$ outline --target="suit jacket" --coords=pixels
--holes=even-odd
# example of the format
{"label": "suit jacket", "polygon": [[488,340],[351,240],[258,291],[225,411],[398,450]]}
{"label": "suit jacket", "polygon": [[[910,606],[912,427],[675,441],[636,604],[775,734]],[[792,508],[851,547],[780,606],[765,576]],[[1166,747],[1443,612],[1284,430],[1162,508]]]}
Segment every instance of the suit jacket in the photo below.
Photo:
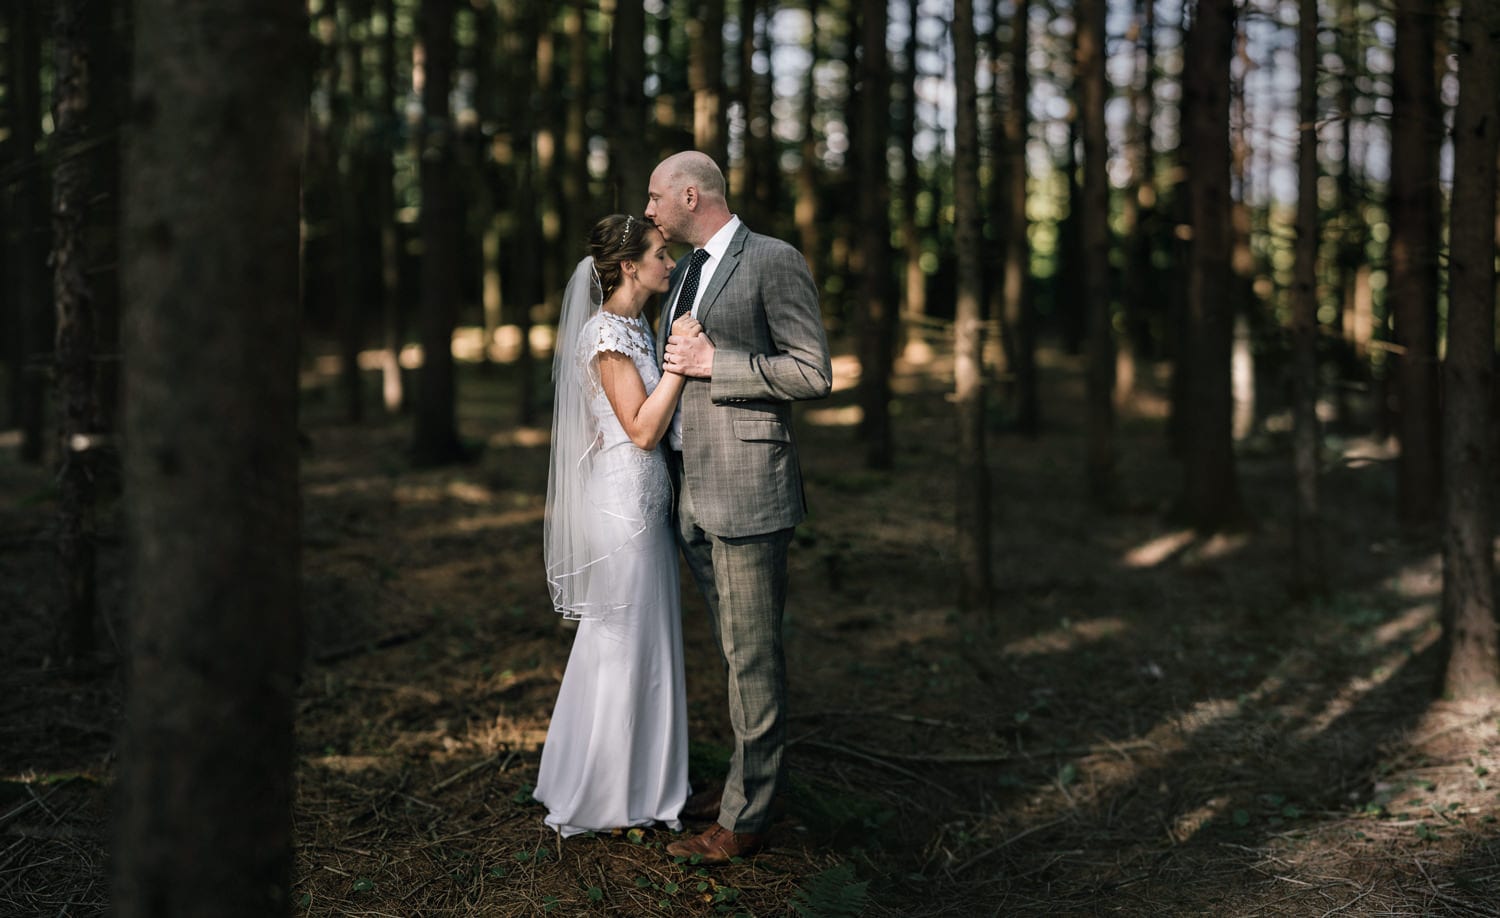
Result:
{"label": "suit jacket", "polygon": [[[712,379],[688,379],[681,397],[683,488],[690,490],[698,522],[705,530],[724,537],[752,536],[795,526],[806,514],[800,467],[791,426],[791,401],[826,397],[832,386],[831,362],[816,289],[805,259],[795,248],[780,240],[752,232],[741,224],[700,300],[697,317],[715,348]],[[657,339],[663,346],[670,331],[670,316],[664,308]],[[672,303],[685,272],[679,265],[666,303]]]}

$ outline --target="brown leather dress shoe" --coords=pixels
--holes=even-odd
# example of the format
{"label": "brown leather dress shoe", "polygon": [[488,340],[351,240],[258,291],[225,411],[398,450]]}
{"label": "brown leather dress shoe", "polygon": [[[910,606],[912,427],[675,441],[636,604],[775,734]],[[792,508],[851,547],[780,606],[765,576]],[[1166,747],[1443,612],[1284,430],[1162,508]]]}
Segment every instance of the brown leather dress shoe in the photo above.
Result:
{"label": "brown leather dress shoe", "polygon": [[733,858],[751,856],[763,848],[766,840],[766,833],[736,833],[715,824],[697,836],[669,843],[666,848],[668,854],[675,857],[698,858],[695,863],[706,865],[718,865],[728,863]]}
{"label": "brown leather dress shoe", "polygon": [[714,820],[718,818],[722,800],[723,790],[723,784],[716,784],[689,796],[680,812],[680,819],[699,822]]}

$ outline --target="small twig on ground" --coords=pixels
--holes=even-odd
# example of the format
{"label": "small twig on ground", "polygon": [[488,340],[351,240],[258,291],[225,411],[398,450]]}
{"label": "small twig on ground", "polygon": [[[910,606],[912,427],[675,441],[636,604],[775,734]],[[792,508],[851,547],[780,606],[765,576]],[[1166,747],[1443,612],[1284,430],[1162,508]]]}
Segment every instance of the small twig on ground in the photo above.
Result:
{"label": "small twig on ground", "polygon": [[1028,828],[1010,837],[963,862],[960,866],[953,870],[952,874],[956,876],[968,870],[970,867],[1029,835],[1058,825],[1070,821],[1072,817],[1071,814],[1055,820]]}
{"label": "small twig on ground", "polygon": [[867,717],[881,717],[908,723],[949,728],[955,728],[962,725],[949,721],[895,712],[874,710],[868,711],[831,709],[827,710],[800,712],[792,714],[792,719],[813,719]]}
{"label": "small twig on ground", "polygon": [[[63,787],[75,780],[72,776],[59,782],[42,795],[38,795],[29,782],[26,786],[31,797],[0,817],[0,827],[33,806],[39,807],[46,811],[45,801],[54,795]],[[48,810],[48,816],[52,815]]]}
{"label": "small twig on ground", "polygon": [[1348,909],[1373,892],[1376,888],[1375,884],[1370,884],[1369,886],[1359,891],[1357,895],[1348,902],[1324,912],[1319,918],[1326,918]]}
{"label": "small twig on ground", "polygon": [[952,790],[891,762],[883,759],[878,755],[845,745],[815,741],[803,741],[800,745],[807,748],[815,748],[836,752],[866,761],[870,764],[892,771],[928,785],[951,797],[957,798],[958,794]]}
{"label": "small twig on ground", "polygon": [[494,762],[500,757],[500,753],[496,753],[487,758],[469,765],[458,772],[433,785],[429,790],[429,794],[435,794],[449,786],[471,775],[482,768]]}

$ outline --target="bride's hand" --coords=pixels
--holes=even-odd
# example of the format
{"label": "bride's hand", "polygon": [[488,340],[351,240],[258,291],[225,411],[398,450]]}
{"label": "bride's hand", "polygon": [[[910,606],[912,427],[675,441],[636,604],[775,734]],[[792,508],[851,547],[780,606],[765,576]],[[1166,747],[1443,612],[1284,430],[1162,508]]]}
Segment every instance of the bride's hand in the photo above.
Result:
{"label": "bride's hand", "polygon": [[673,322],[671,329],[671,334],[684,337],[695,337],[703,332],[702,325],[689,313],[685,313]]}

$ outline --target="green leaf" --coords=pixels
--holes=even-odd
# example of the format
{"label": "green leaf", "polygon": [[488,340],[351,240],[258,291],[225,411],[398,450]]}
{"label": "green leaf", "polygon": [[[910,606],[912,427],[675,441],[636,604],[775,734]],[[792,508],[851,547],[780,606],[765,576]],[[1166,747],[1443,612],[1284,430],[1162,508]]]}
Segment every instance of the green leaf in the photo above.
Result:
{"label": "green leaf", "polygon": [[497,866],[490,869],[489,875],[496,878],[503,878],[508,876],[508,869],[502,866]]}
{"label": "green leaf", "polygon": [[1058,776],[1059,783],[1065,787],[1074,783],[1078,776],[1078,770],[1074,763],[1069,762],[1064,764],[1059,771]]}
{"label": "green leaf", "polygon": [[866,908],[869,881],[856,881],[853,866],[843,864],[809,877],[795,892],[791,902],[792,909],[803,918],[858,918]]}
{"label": "green leaf", "polygon": [[298,900],[298,907],[306,908],[310,906],[312,902],[312,893],[304,892]]}
{"label": "green leaf", "polygon": [[669,895],[675,895],[680,891],[680,887],[678,883],[669,881],[663,885],[662,890],[665,893]]}
{"label": "green leaf", "polygon": [[360,877],[355,880],[352,887],[355,892],[368,892],[374,890],[375,884],[373,880],[365,877]]}
{"label": "green leaf", "polygon": [[1243,827],[1248,826],[1251,820],[1250,814],[1247,810],[1241,809],[1237,809],[1233,811],[1232,818],[1233,823],[1238,827]]}
{"label": "green leaf", "polygon": [[544,912],[552,912],[560,905],[560,901],[557,896],[553,895],[543,896]]}
{"label": "green leaf", "polygon": [[1434,841],[1438,840],[1438,835],[1436,831],[1425,823],[1419,823],[1416,827],[1416,833],[1419,838],[1425,841]]}
{"label": "green leaf", "polygon": [[1282,808],[1282,814],[1285,818],[1293,820],[1300,818],[1302,814],[1299,808],[1293,804],[1288,804]]}
{"label": "green leaf", "polygon": [[592,902],[602,902],[604,897],[604,892],[600,887],[594,886],[590,886],[587,891],[588,899]]}
{"label": "green leaf", "polygon": [[645,834],[644,830],[638,827],[634,827],[629,829],[626,833],[627,839],[634,844],[642,844],[645,838]]}
{"label": "green leaf", "polygon": [[521,863],[525,863],[531,860],[532,856],[531,852],[525,850],[516,852],[514,856],[517,861]]}
{"label": "green leaf", "polygon": [[637,876],[634,881],[636,887],[642,889],[650,887],[653,885],[651,880],[647,877],[643,876]]}

